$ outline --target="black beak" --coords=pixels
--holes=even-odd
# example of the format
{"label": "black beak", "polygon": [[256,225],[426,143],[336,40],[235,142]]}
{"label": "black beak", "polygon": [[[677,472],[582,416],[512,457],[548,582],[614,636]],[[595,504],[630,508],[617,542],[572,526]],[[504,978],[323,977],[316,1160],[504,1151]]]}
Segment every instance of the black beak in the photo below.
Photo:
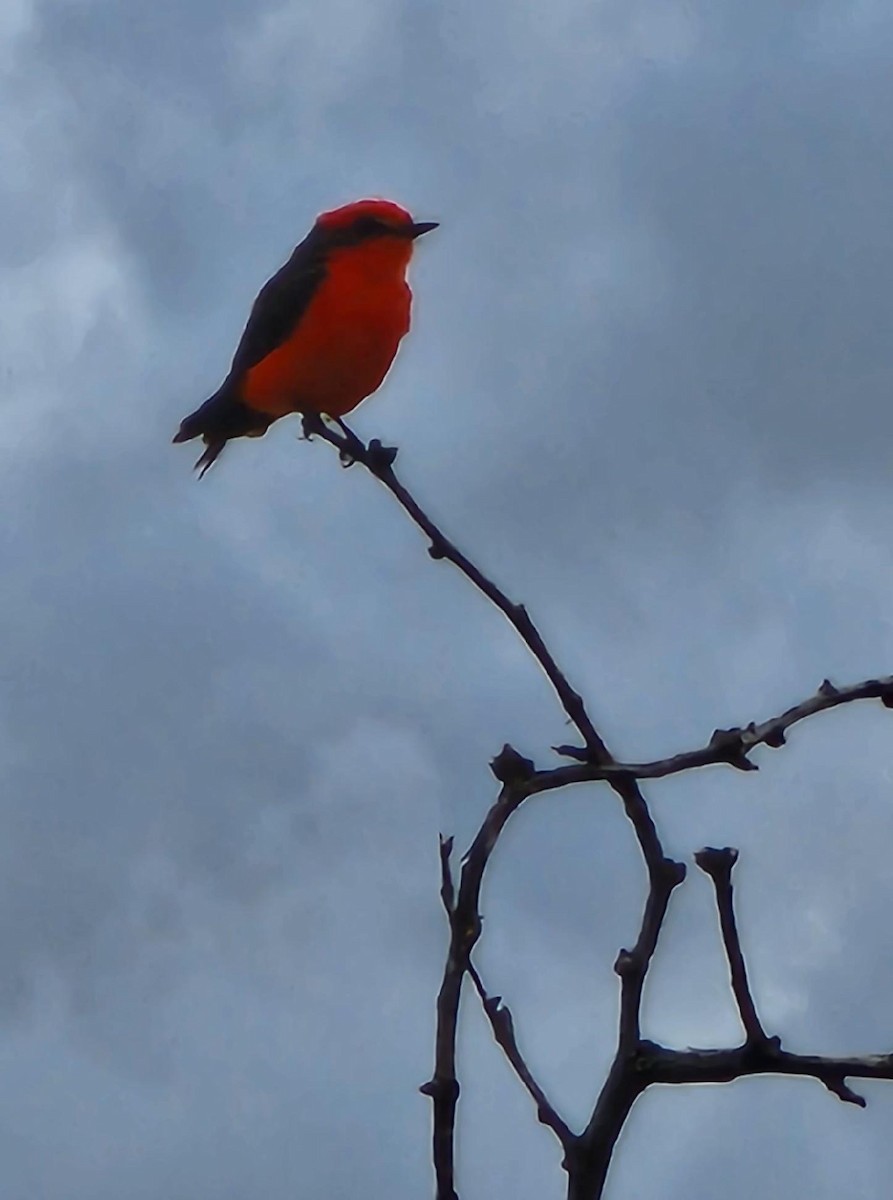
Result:
{"label": "black beak", "polygon": [[439,226],[439,222],[419,222],[411,225],[409,229],[409,234],[410,238],[415,239],[436,228]]}

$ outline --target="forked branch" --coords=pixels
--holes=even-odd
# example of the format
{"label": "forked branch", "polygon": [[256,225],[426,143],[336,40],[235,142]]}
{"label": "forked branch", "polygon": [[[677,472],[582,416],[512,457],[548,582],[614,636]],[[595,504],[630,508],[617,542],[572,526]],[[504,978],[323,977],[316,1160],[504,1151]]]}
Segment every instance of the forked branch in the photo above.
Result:
{"label": "forked branch", "polygon": [[[553,1132],[563,1149],[569,1200],[600,1200],[614,1149],[636,1099],[652,1084],[726,1082],[753,1074],[811,1076],[844,1101],[862,1106],[866,1102],[847,1085],[847,1078],[893,1079],[893,1055],[841,1058],[791,1054],[764,1031],[750,988],[734,911],[731,876],[738,852],[729,848],[699,850],[695,860],[713,882],[731,985],[745,1034],[743,1045],[727,1049],[675,1050],[642,1038],[641,1020],[642,995],[673,890],[685,880],[685,866],[667,857],[639,783],[710,765],[730,765],[745,772],[758,769],[748,755],[758,746],[783,747],[789,727],[812,715],[853,701],[874,698],[893,709],[893,676],[875,678],[840,689],[825,680],[815,695],[765,722],[715,731],[705,747],[651,762],[616,762],[591,720],[581,695],[572,688],[523,605],[514,603],[435,524],[393,472],[396,451],[374,440],[367,446],[340,420],[337,432],[319,418],[304,421],[306,437],[319,436],[337,448],[344,466],[359,462],[384,484],[430,541],[429,555],[452,562],[508,619],[549,680],[568,717],[580,734],[584,745],[553,748],[576,763],[545,770],[507,744],[490,765],[502,787],[461,864],[458,884],[452,875],[452,839],[440,839],[441,897],[450,925],[449,947],[438,997],[434,1077],[420,1089],[433,1100],[433,1154],[438,1200],[458,1200],[455,1181],[455,1124],[460,1089],[455,1064],[459,1008],[465,975],[472,980],[495,1040],[536,1107],[538,1119]],[[648,868],[648,889],[638,936],[632,948],[621,950],[614,965],[621,982],[618,1042],[613,1062],[585,1130],[576,1135],[563,1120],[521,1054],[511,1015],[500,996],[489,996],[470,956],[481,932],[480,896],[484,873],[507,822],[527,798],[570,785],[604,780],[620,798]]]}
{"label": "forked branch", "polygon": [[776,749],[785,745],[787,732],[793,725],[809,717],[845,704],[868,699],[879,699],[886,708],[893,708],[893,675],[889,675],[838,688],[826,678],[814,695],[791,707],[781,714],[759,723],[751,722],[747,726],[715,730],[708,743],[700,748],[650,762],[628,763],[592,764],[586,748],[566,745],[554,747],[557,753],[592,765],[592,770],[570,778],[568,782],[609,779],[621,773],[639,779],[661,778],[710,765],[730,765],[744,771],[756,770],[758,766],[747,757],[751,751],[762,744]]}

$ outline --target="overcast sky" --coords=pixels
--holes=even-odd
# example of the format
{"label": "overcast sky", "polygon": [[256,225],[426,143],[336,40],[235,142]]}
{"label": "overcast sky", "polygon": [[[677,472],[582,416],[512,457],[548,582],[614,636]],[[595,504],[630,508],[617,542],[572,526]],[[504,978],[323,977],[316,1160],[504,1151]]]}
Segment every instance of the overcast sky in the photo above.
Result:
{"label": "overcast sky", "polygon": [[[444,527],[534,614],[616,754],[639,759],[702,744],[714,727],[763,718],[810,694],[825,675],[843,683],[891,670],[893,571],[893,222],[893,12],[876,0],[776,4],[763,0],[453,0],[214,1],[8,0],[0,7],[0,333],[2,339],[0,755],[0,1194],[4,1200],[285,1200],[429,1196],[429,1104],[415,1090],[431,1073],[433,1006],[446,939],[438,901],[437,832],[467,844],[495,791],[485,763],[507,739],[545,766],[568,731],[547,686],[502,621],[447,565],[437,563],[384,490],[284,421],[265,439],[234,444],[200,486],[192,474],[193,448],[169,445],[178,423],[224,375],[254,294],[323,209],[365,195],[388,195],[443,226],[417,248],[415,328],[382,392],[355,416],[358,432],[399,444],[401,474]],[[820,716],[749,776],[715,770],[647,788],[670,852],[685,858],[703,843],[739,845],[740,918],[763,1023],[793,1050],[848,1053],[892,1050],[893,717],[877,704]],[[643,898],[642,865],[615,798],[597,786],[529,803],[502,842],[485,890],[484,980],[510,1002],[528,1060],[572,1125],[584,1122],[615,1044],[617,947],[633,939]],[[722,1088],[650,1092],[632,1113],[609,1185],[610,1198],[882,1197],[893,1171],[893,1085],[867,1085],[868,1111],[841,1104],[812,1082],[757,1080]],[[461,1196],[555,1200],[564,1193],[558,1153],[469,1002],[462,1037]],[[695,873],[676,895],[647,1000],[646,1033],[673,1045],[733,1044],[738,1038],[707,882]]]}

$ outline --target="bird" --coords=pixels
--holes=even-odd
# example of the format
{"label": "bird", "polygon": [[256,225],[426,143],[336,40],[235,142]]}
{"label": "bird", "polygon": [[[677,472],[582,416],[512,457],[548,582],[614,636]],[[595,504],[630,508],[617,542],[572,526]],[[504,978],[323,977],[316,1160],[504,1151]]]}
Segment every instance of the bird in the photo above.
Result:
{"label": "bird", "polygon": [[412,295],[406,276],[416,239],[439,226],[437,221],[417,222],[403,206],[386,199],[368,197],[319,214],[309,234],[257,294],[226,378],[215,393],[181,422],[174,444],[201,437],[206,447],[195,465],[201,479],[231,438],[262,436],[275,421],[293,412],[318,421],[327,416],[339,421],[380,387],[410,326]]}

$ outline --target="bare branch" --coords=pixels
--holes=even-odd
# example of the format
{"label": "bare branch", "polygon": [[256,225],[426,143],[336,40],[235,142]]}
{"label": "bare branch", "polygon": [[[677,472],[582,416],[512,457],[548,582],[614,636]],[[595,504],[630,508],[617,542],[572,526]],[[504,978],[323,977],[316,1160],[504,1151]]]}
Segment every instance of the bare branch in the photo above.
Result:
{"label": "bare branch", "polygon": [[573,689],[548,650],[537,628],[523,605],[512,602],[504,592],[454,545],[421,507],[392,470],[397,449],[384,446],[375,438],[367,446],[342,422],[338,422],[341,432],[337,433],[319,419],[304,417],[304,431],[307,438],[317,435],[336,447],[344,464],[361,463],[387,487],[415,523],[430,540],[429,554],[436,559],[446,559],[455,565],[509,620],[550,681],[567,715],[580,732],[592,761],[610,761],[610,755],[588,716],[582,697]]}
{"label": "bare branch", "polygon": [[436,1007],[435,1068],[433,1077],[419,1089],[433,1101],[433,1159],[435,1168],[437,1200],[458,1200],[455,1188],[455,1121],[460,1089],[456,1069],[456,1046],[459,1006],[464,977],[471,968],[470,954],[482,931],[479,903],[482,878],[491,854],[507,821],[526,797],[526,793],[507,783],[487,814],[462,864],[458,889],[454,887],[450,861],[451,839],[441,840],[441,897],[450,922],[450,941]]}
{"label": "bare branch", "polygon": [[435,1075],[418,1089],[422,1094],[431,1098],[433,1105],[433,1159],[435,1171],[437,1200],[458,1200],[455,1185],[454,1143],[455,1135],[455,1118],[460,1089],[455,1070],[456,1037],[463,973],[448,962],[437,1000],[437,1026],[435,1040]]}
{"label": "bare branch", "polygon": [[454,1145],[456,1111],[460,1089],[456,1072],[456,1046],[459,1006],[465,967],[456,951],[454,892],[450,859],[453,839],[441,837],[439,845],[441,866],[441,897],[451,928],[450,947],[436,1004],[435,1069],[433,1077],[418,1089],[433,1102],[433,1126],[432,1149],[438,1200],[458,1200],[455,1185]]}
{"label": "bare branch", "polygon": [[864,1097],[854,1091],[848,1086],[843,1078],[828,1077],[821,1080],[827,1089],[839,1098],[842,1102],[851,1103],[858,1107],[864,1108],[868,1105]]}
{"label": "bare branch", "polygon": [[[613,1063],[586,1128],[566,1158],[569,1200],[595,1200],[602,1195],[614,1149],[633,1104],[648,1084],[648,1079],[640,1074],[637,1064],[641,1041],[640,1028],[641,1002],[646,978],[673,890],[683,882],[686,872],[685,865],[665,857],[661,854],[660,860],[654,862],[646,856],[649,867],[649,890],[637,941],[631,950],[621,950],[614,967],[621,981],[621,1005],[618,1044]],[[644,800],[640,797],[642,806],[647,810]]]}
{"label": "bare branch", "polygon": [[511,1012],[503,1003],[500,996],[489,996],[474,965],[469,963],[468,971],[490,1024],[494,1039],[501,1048],[505,1056],[536,1106],[538,1120],[554,1132],[566,1154],[577,1138],[561,1117],[533,1076],[518,1048]]}
{"label": "bare branch", "polygon": [[741,1020],[748,1042],[766,1042],[767,1036],[759,1019],[750,989],[734,911],[731,874],[738,857],[738,851],[729,847],[720,849],[707,847],[695,853],[695,860],[700,869],[710,876],[714,886],[722,936],[730,973],[731,984]]}
{"label": "bare branch", "polygon": [[648,1086],[648,1079],[637,1074],[634,1068],[636,1060],[626,1060],[617,1055],[613,1063],[596,1105],[589,1127],[566,1158],[566,1168],[568,1176],[567,1200],[598,1200],[602,1197],[614,1149],[635,1102]]}
{"label": "bare branch", "polygon": [[[441,897],[450,921],[450,944],[437,1003],[434,1077],[420,1089],[434,1101],[433,1151],[438,1200],[456,1200],[454,1158],[455,1118],[460,1086],[456,1074],[456,1041],[459,1006],[464,975],[473,970],[469,957],[482,929],[479,902],[483,874],[504,825],[523,800],[541,789],[530,786],[537,774],[534,763],[506,744],[490,766],[503,786],[498,799],[488,812],[463,862],[457,893],[454,886],[450,864],[451,842],[441,842]],[[584,738],[589,763],[609,763],[613,760],[588,715],[581,696],[570,686],[523,605],[516,604],[445,536],[392,471],[397,451],[374,440],[367,446],[340,420],[340,434],[313,417],[304,419],[305,436],[317,435],[336,447],[344,465],[360,462],[388,488],[418,527],[430,538],[430,556],[449,560],[506,616],[550,681],[566,713]],[[481,995],[496,1038],[535,1101],[542,1121],[551,1127],[567,1151],[574,1137],[537,1086],[517,1049],[509,1012]],[[635,781],[624,777],[611,782],[621,797],[652,872],[663,857],[656,829]]]}
{"label": "bare branch", "polygon": [[[569,780],[575,782],[598,779],[610,779],[617,775],[626,775],[637,779],[660,778],[705,766],[727,764],[742,770],[758,769],[746,756],[760,744],[775,748],[785,745],[787,730],[795,724],[817,713],[859,700],[880,699],[885,707],[893,708],[893,675],[866,680],[849,686],[837,688],[826,679],[812,697],[761,723],[715,731],[707,745],[699,749],[644,763],[596,763],[593,771]],[[591,760],[586,748],[564,745],[552,748],[558,753],[588,764]]]}
{"label": "bare branch", "polygon": [[893,1054],[852,1057],[831,1057],[795,1054],[781,1049],[778,1039],[771,1038],[762,1043],[749,1043],[730,1049],[704,1050],[700,1049],[674,1050],[651,1043],[643,1043],[638,1068],[648,1083],[675,1084],[700,1083],[723,1083],[750,1076],[765,1075],[812,1077],[820,1082],[843,1101],[864,1107],[866,1102],[846,1085],[847,1077],[893,1081]]}
{"label": "bare branch", "polygon": [[445,838],[441,835],[439,839],[439,851],[441,867],[441,900],[448,918],[452,916],[455,900],[455,891],[452,874],[451,863],[451,857],[454,841],[452,837]]}
{"label": "bare branch", "polygon": [[[731,876],[738,852],[706,848],[695,859],[713,881],[732,987],[747,1039],[741,1048],[675,1051],[641,1038],[641,1006],[644,986],[673,890],[685,879],[685,866],[667,857],[638,781],[669,776],[704,766],[725,764],[746,772],[758,769],[748,756],[757,746],[783,747],[788,729],[807,717],[852,701],[874,698],[893,709],[893,675],[838,689],[826,679],[813,697],[760,724],[716,730],[705,747],[651,762],[618,763],[592,723],[581,696],[570,686],[523,605],[515,603],[443,534],[393,472],[397,451],[374,440],[367,446],[340,420],[338,433],[317,417],[304,420],[305,435],[316,434],[337,448],[344,466],[359,462],[384,484],[430,541],[430,557],[449,560],[505,615],[548,678],[566,714],[582,736],[583,746],[559,746],[554,749],[577,762],[551,770],[538,770],[534,762],[506,744],[490,765],[502,787],[463,860],[457,886],[451,868],[452,839],[440,839],[441,898],[450,923],[450,943],[437,1003],[434,1077],[421,1089],[434,1104],[433,1152],[438,1200],[458,1200],[455,1185],[455,1122],[459,1091],[456,1069],[457,1026],[463,980],[468,973],[480,998],[495,1039],[536,1106],[539,1120],[553,1131],[564,1150],[569,1200],[598,1200],[602,1195],[614,1148],[636,1098],[653,1083],[719,1083],[759,1073],[812,1076],[844,1102],[866,1104],[847,1084],[847,1077],[893,1079],[893,1055],[843,1059],[791,1054],[781,1049],[780,1039],[766,1036],[751,995],[734,912]],[[621,950],[614,967],[621,981],[619,1037],[615,1058],[585,1131],[579,1137],[570,1130],[531,1073],[518,1047],[512,1016],[499,997],[489,997],[470,958],[481,932],[480,897],[483,875],[508,819],[528,797],[574,784],[606,780],[622,802],[645,859],[650,887],[634,948]]]}
{"label": "bare branch", "polygon": [[[507,744],[490,765],[503,787],[497,802],[491,807],[464,860],[456,896],[449,864],[449,846],[441,845],[442,898],[450,918],[451,940],[437,1007],[435,1076],[422,1090],[434,1100],[434,1154],[439,1200],[454,1200],[454,1127],[459,1088],[455,1070],[456,1027],[463,976],[473,970],[469,957],[482,929],[479,902],[482,878],[490,856],[509,817],[528,796],[571,782],[554,773],[537,772],[534,763]],[[604,1151],[604,1170],[623,1121],[604,1114],[621,1093],[633,1100],[639,1089],[627,1068],[639,1040],[639,1011],[644,982],[672,889],[684,879],[685,867],[666,858],[653,820],[635,778],[628,772],[611,771],[610,784],[621,799],[645,859],[649,875],[649,891],[641,931],[635,947],[617,960],[622,982],[622,1022],[617,1064],[595,1110],[585,1157]],[[305,435],[317,434],[336,447],[345,466],[359,461],[385,485],[431,542],[430,555],[450,560],[508,619],[548,677],[566,712],[584,738],[587,771],[611,766],[614,760],[588,716],[581,697],[571,688],[523,606],[515,604],[442,533],[397,478],[392,468],[397,451],[373,440],[368,447],[341,422],[339,435],[320,420],[304,420]],[[537,1104],[541,1119],[553,1129],[564,1147],[569,1172],[578,1147],[572,1135],[536,1085],[517,1049],[510,1014],[486,998],[478,977],[474,976],[497,1040]]]}
{"label": "bare branch", "polygon": [[[662,870],[665,857],[660,838],[646,802],[636,780],[625,777],[610,780],[610,785],[622,801],[626,815],[632,825],[648,868],[650,885],[654,886],[656,873]],[[539,774],[526,785],[533,793],[543,790],[535,786],[539,778]]]}
{"label": "bare branch", "polygon": [[618,1053],[626,1057],[638,1048],[640,1037],[640,1010],[645,981],[667,910],[672,891],[683,882],[686,872],[685,865],[665,857],[651,875],[651,882],[638,938],[632,950],[621,949],[613,968],[621,980],[621,1005]]}

